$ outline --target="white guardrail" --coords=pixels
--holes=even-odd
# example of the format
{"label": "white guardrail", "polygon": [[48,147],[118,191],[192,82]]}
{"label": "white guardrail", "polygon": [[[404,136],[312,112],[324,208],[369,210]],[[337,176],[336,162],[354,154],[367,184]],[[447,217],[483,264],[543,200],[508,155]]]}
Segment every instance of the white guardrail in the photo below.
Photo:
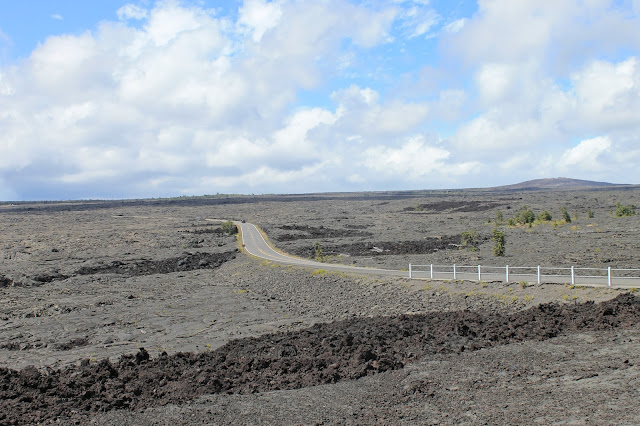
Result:
{"label": "white guardrail", "polygon": [[615,280],[615,287],[623,287],[640,286],[640,269],[603,268],[567,267],[545,267],[541,266],[529,267],[515,267],[507,265],[503,267],[476,265],[436,265],[432,264],[424,265],[415,265],[409,264],[409,278],[447,279],[463,279],[476,281],[503,281],[508,282],[520,280],[539,284],[546,283],[563,283],[575,285],[581,284],[598,285],[612,287]]}

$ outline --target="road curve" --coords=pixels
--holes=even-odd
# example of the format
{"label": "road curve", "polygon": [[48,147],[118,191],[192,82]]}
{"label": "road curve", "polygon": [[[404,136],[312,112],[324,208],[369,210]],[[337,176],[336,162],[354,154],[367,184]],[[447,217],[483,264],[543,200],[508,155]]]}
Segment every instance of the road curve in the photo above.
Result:
{"label": "road curve", "polygon": [[244,223],[236,221],[235,224],[240,227],[242,235],[242,241],[245,251],[254,256],[268,260],[284,264],[309,267],[327,270],[352,273],[384,275],[408,278],[409,274],[408,271],[404,271],[372,268],[368,268],[326,263],[317,262],[311,260],[298,258],[281,253],[275,250],[265,239],[262,234],[253,223]]}

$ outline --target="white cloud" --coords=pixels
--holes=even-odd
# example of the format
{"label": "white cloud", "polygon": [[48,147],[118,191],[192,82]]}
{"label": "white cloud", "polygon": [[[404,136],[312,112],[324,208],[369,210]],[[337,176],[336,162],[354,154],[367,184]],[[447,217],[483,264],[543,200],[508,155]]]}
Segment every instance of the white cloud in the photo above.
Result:
{"label": "white cloud", "polygon": [[603,166],[598,160],[601,155],[610,152],[612,145],[610,138],[606,137],[598,137],[581,141],[578,145],[573,148],[566,150],[561,157],[559,166],[563,169],[569,170],[590,171],[599,171]]}
{"label": "white cloud", "polygon": [[[185,185],[185,180],[242,184],[243,176],[254,186],[265,188],[285,184],[288,178],[297,180],[333,163],[323,160],[327,153],[339,157],[343,154],[318,139],[317,131],[335,128],[337,113],[316,107],[291,110],[298,87],[314,87],[322,78],[316,58],[344,57],[339,48],[346,37],[362,48],[384,42],[395,12],[390,9],[373,10],[340,0],[306,3],[284,1],[280,4],[248,1],[240,12],[244,23],[253,25],[251,35],[208,11],[169,0],[157,3],[147,11],[129,4],[117,11],[122,22],[103,22],[95,31],[77,35],[52,36],[41,43],[29,57],[12,69],[0,69],[0,141],[7,151],[0,161],[0,175],[7,186],[18,182],[10,177],[20,170],[39,170],[31,179],[62,188],[67,184],[78,188],[126,182],[125,190],[147,193],[164,189],[164,195],[196,186]],[[415,107],[396,102],[381,107],[370,90],[373,114],[381,119],[379,129],[395,132],[395,110],[416,116]],[[129,28],[128,19],[142,19],[141,23]],[[197,187],[202,192],[213,192],[215,188]],[[252,7],[264,8],[260,13],[248,11]]]}
{"label": "white cloud", "polygon": [[480,95],[483,97],[485,102],[491,103],[499,101],[512,94],[512,91],[520,86],[522,82],[518,67],[513,64],[508,64],[488,63],[482,65],[475,76]]}
{"label": "white cloud", "polygon": [[253,41],[259,42],[265,33],[269,30],[277,26],[282,16],[282,10],[278,2],[268,2],[265,0],[246,0],[239,11],[238,25],[246,27],[251,32]]}
{"label": "white cloud", "polygon": [[[129,3],[118,10],[118,22],[105,22],[88,32],[48,37],[23,60],[0,69],[0,196],[33,197],[41,187],[62,197],[99,194],[109,188],[122,188],[121,196],[172,195],[179,193],[311,191],[449,186],[454,182],[477,187],[483,179],[509,179],[525,173],[565,174],[565,170],[608,170],[598,166],[609,161],[612,170],[625,170],[628,176],[639,176],[636,165],[640,158],[640,58],[625,53],[638,51],[637,17],[608,1],[561,0],[557,2],[480,0],[476,16],[460,18],[443,11],[447,25],[429,1],[357,2],[349,0],[247,0],[238,4],[237,16],[197,7],[202,3],[162,0],[144,8]],[[429,37],[439,30],[440,50],[410,50],[419,43],[406,38]],[[386,70],[403,69],[401,77]]]}
{"label": "white cloud", "polygon": [[399,147],[375,146],[365,150],[363,164],[373,171],[384,176],[392,176],[398,179],[403,178],[414,181],[426,177],[436,172],[445,176],[466,174],[479,165],[473,162],[455,163],[449,161],[451,153],[445,149],[428,144],[424,136],[412,136]]}
{"label": "white cloud", "polygon": [[452,33],[456,33],[462,30],[467,22],[467,18],[461,18],[451,22],[444,26],[444,30],[447,32]]}
{"label": "white cloud", "polygon": [[638,126],[638,111],[640,111],[640,62],[636,56],[616,64],[604,61],[596,61],[580,72],[573,74],[572,80],[575,87],[576,105],[582,119],[588,120],[591,126],[596,125],[600,128],[607,129],[623,126]]}
{"label": "white cloud", "polygon": [[565,70],[573,64],[580,64],[585,57],[615,53],[621,45],[636,49],[640,48],[640,32],[636,31],[640,23],[640,14],[629,14],[627,4],[604,0],[590,1],[570,0],[548,1],[526,0],[517,1],[507,0],[480,0],[478,4],[478,11],[458,32],[448,33],[447,42],[448,52],[452,55],[461,56],[473,64],[481,64],[487,62],[529,61],[533,59],[546,63],[554,70]]}
{"label": "white cloud", "polygon": [[[530,149],[536,147],[535,151],[542,153],[554,150],[557,145],[591,134],[603,133],[619,137],[634,131],[640,131],[640,119],[636,111],[640,110],[640,62],[635,56],[619,62],[594,61],[573,72],[568,82],[561,86],[557,84],[534,62],[484,63],[473,76],[482,113],[459,126],[451,140],[454,145],[471,155],[489,155],[498,151]],[[631,149],[633,144],[627,143],[624,148]]]}
{"label": "white cloud", "polygon": [[64,20],[63,16],[59,14],[52,14],[51,17],[52,19],[61,21]]}
{"label": "white cloud", "polygon": [[340,104],[337,109],[338,119],[336,126],[349,132],[365,135],[382,134],[382,135],[399,134],[410,131],[423,122],[428,116],[429,108],[426,104],[392,101],[382,106],[379,102],[380,97],[378,93],[370,88],[361,88],[353,84],[349,88],[332,93],[332,98]]}
{"label": "white cloud", "polygon": [[164,46],[179,37],[197,29],[211,25],[215,22],[206,12],[200,9],[181,7],[177,0],[170,0],[164,3],[161,3],[152,10],[149,17],[148,23],[145,27],[146,32],[156,46]]}
{"label": "white cloud", "polygon": [[543,138],[545,129],[540,123],[532,119],[507,123],[502,123],[488,114],[474,119],[460,127],[457,133],[452,138],[452,142],[463,152],[471,156],[483,155],[485,160],[489,157],[494,156],[496,152],[512,149],[517,150],[526,149]]}
{"label": "white cloud", "polygon": [[147,18],[148,14],[147,10],[137,5],[131,4],[126,4],[117,10],[117,15],[120,20],[127,20],[131,19],[136,20],[141,20]]}
{"label": "white cloud", "polygon": [[402,21],[402,27],[405,31],[407,38],[413,38],[428,35],[430,31],[441,19],[439,14],[435,10],[424,5],[415,5],[405,10],[401,17]]}

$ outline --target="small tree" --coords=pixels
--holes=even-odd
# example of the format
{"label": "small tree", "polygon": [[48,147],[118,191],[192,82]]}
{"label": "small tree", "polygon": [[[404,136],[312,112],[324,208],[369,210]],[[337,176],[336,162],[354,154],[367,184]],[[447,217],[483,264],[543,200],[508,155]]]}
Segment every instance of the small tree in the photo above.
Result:
{"label": "small tree", "polygon": [[589,208],[587,212],[588,218],[590,218],[590,219],[595,217],[595,215],[593,211]]}
{"label": "small tree", "polygon": [[323,252],[322,246],[320,242],[315,242],[314,247],[314,256],[315,260],[319,262],[323,262],[324,261]]}
{"label": "small tree", "polygon": [[496,224],[501,224],[504,220],[502,211],[498,210],[496,214]]}
{"label": "small tree", "polygon": [[523,206],[523,208],[516,214],[515,219],[517,223],[524,225],[533,223],[535,219],[535,216],[532,210],[530,210],[527,206]]}
{"label": "small tree", "polygon": [[561,210],[561,216],[565,223],[571,223],[571,218],[566,208],[567,207],[562,207]]}
{"label": "small tree", "polygon": [[537,215],[537,220],[541,222],[545,222],[553,220],[551,214],[547,211],[545,210]]}
{"label": "small tree", "polygon": [[494,242],[493,252],[494,256],[504,256],[505,252],[505,237],[504,232],[500,230],[496,227],[493,231],[492,241]]}
{"label": "small tree", "polygon": [[232,235],[237,233],[238,231],[236,225],[231,221],[226,221],[221,224],[222,233]]}

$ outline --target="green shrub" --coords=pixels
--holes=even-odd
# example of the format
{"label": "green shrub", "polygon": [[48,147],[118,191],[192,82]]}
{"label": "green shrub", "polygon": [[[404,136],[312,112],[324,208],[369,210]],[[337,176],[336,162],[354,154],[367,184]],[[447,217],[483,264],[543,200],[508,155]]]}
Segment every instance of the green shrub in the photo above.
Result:
{"label": "green shrub", "polygon": [[561,216],[565,223],[571,223],[571,218],[566,208],[567,207],[562,207],[561,210]]}
{"label": "green shrub", "polygon": [[532,210],[530,210],[527,206],[523,206],[521,210],[516,213],[515,220],[517,223],[522,224],[524,225],[533,223],[535,219],[535,216]]}
{"label": "green shrub", "polygon": [[238,231],[237,226],[231,221],[226,221],[221,224],[221,226],[222,232],[226,234],[232,235],[237,233]]}
{"label": "green shrub", "polygon": [[323,262],[324,260],[323,251],[322,246],[320,242],[315,242],[314,247],[314,256],[315,260],[319,262]]}
{"label": "green shrub", "polygon": [[493,231],[492,241],[494,242],[493,252],[494,256],[504,256],[505,252],[505,237],[504,232],[496,228]]}
{"label": "green shrub", "polygon": [[636,214],[635,209],[636,211],[636,206],[632,204],[625,206],[623,206],[620,202],[616,203],[616,211],[615,216],[620,217],[632,216]]}
{"label": "green shrub", "polygon": [[587,215],[589,219],[594,218],[595,215],[593,211],[589,208],[587,212]]}
{"label": "green shrub", "polygon": [[478,245],[477,233],[474,231],[466,231],[461,233],[461,246],[471,251],[477,251],[478,249],[477,245]]}
{"label": "green shrub", "polygon": [[545,210],[537,215],[537,217],[536,217],[538,221],[543,222],[551,221],[552,219],[552,218],[551,214],[547,211]]}

